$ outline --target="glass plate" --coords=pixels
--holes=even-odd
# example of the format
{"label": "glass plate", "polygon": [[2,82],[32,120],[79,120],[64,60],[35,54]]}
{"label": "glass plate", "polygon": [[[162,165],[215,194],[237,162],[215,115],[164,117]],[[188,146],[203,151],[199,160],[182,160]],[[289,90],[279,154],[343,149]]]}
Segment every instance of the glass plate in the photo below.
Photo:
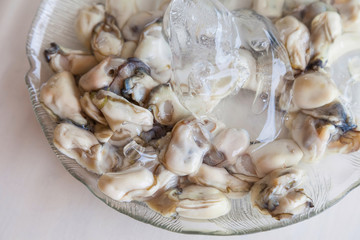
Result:
{"label": "glass plate", "polygon": [[83,48],[76,38],[74,27],[74,19],[78,10],[89,3],[98,2],[93,0],[52,0],[43,1],[38,11],[29,34],[26,47],[30,65],[30,69],[26,76],[26,82],[30,95],[32,104],[38,120],[51,147],[67,171],[80,181],[97,197],[109,206],[120,212],[145,223],[171,231],[181,233],[216,235],[239,235],[263,231],[282,227],[302,221],[316,215],[332,206],[344,197],[349,192],[360,184],[360,152],[349,155],[336,155],[322,160],[319,164],[311,166],[302,166],[308,170],[308,177],[304,184],[307,193],[313,200],[315,207],[307,212],[288,220],[277,221],[269,216],[264,216],[251,206],[249,195],[242,200],[232,200],[232,211],[227,215],[210,221],[193,221],[180,218],[166,218],[150,209],[143,203],[136,202],[126,203],[117,202],[105,196],[97,187],[98,176],[88,172],[77,164],[74,160],[70,159],[59,152],[52,143],[54,129],[56,124],[47,114],[39,102],[39,87],[53,74],[45,60],[43,53],[44,49],[48,47],[51,42],[55,41],[59,44],[70,48],[79,49]]}

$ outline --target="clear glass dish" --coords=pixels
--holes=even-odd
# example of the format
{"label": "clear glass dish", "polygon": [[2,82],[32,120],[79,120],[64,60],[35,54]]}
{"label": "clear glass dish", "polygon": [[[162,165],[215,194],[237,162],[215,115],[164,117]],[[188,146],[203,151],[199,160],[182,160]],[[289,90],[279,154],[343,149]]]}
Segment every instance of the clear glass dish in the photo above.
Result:
{"label": "clear glass dish", "polygon": [[77,1],[65,0],[43,1],[38,11],[29,34],[26,47],[30,68],[26,76],[26,82],[30,95],[32,104],[38,120],[51,147],[67,171],[80,181],[97,197],[109,206],[120,212],[145,223],[171,231],[181,233],[212,235],[240,235],[269,230],[293,224],[302,221],[318,214],[332,206],[346,196],[351,190],[360,185],[360,152],[347,155],[334,155],[325,159],[315,165],[302,167],[307,168],[308,177],[304,185],[307,193],[313,200],[315,207],[303,214],[288,220],[277,221],[269,216],[265,216],[259,213],[257,209],[251,207],[249,195],[240,200],[232,200],[232,211],[227,215],[214,220],[204,221],[192,221],[180,218],[166,218],[150,209],[143,203],[136,202],[126,203],[117,202],[104,195],[97,187],[98,176],[87,171],[81,167],[73,160],[60,153],[54,146],[52,142],[54,129],[56,125],[39,103],[39,87],[53,74],[45,60],[43,53],[44,49],[48,47],[51,42],[55,41],[59,44],[70,48],[83,49],[75,34],[73,22],[78,9],[97,0],[81,0]]}

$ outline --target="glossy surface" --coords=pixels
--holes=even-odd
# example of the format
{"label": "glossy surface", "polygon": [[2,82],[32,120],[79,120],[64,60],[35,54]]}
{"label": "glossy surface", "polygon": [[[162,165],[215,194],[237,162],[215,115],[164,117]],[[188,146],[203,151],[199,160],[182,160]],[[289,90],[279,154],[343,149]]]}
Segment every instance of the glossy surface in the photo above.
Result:
{"label": "glossy surface", "polygon": [[[96,176],[88,173],[72,160],[68,159],[55,150],[58,157],[71,174],[82,182],[100,198],[112,207],[139,220],[173,231],[188,233],[217,234],[224,235],[241,234],[266,230],[287,225],[306,218],[322,211],[334,203],[348,192],[352,187],[358,186],[359,174],[359,159],[358,154],[342,159],[339,164],[338,158],[329,159],[317,167],[322,170],[321,172],[310,170],[310,177],[307,185],[310,191],[309,194],[314,200],[316,207],[313,212],[300,216],[292,221],[286,221],[278,222],[268,217],[263,216],[251,208],[248,199],[241,200],[233,203],[233,210],[229,215],[210,222],[188,222],[182,219],[170,219],[164,218],[150,210],[142,204],[133,203],[121,204],[105,198],[96,188]],[[71,21],[78,8],[88,1],[80,1],[75,4],[70,1],[49,1],[42,4],[34,24],[33,29],[28,42],[28,54],[33,67],[30,71],[27,78],[27,82],[32,99],[34,109],[46,135],[49,141],[52,139],[52,133],[55,125],[50,119],[38,103],[38,92],[40,84],[45,81],[50,77],[51,73],[43,58],[42,53],[43,49],[52,41],[56,40],[60,44],[75,48],[80,46],[76,40]]]}

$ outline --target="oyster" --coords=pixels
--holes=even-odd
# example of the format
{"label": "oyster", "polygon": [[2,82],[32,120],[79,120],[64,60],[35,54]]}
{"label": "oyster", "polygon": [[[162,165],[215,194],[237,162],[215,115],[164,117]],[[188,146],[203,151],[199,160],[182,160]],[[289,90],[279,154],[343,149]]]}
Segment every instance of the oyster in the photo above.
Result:
{"label": "oyster", "polygon": [[297,113],[290,117],[291,120],[287,123],[287,128],[288,128],[293,139],[298,145],[302,151],[304,155],[302,160],[309,162],[314,162],[319,160],[324,155],[327,145],[331,139],[332,136],[337,133],[335,126],[322,120],[315,119],[302,113]]}
{"label": "oyster", "polygon": [[303,153],[297,144],[293,140],[289,139],[282,139],[266,144],[262,144],[262,143],[251,145],[247,151],[247,153],[250,157],[254,167],[257,176],[261,178],[273,171],[279,169],[290,167],[297,165],[303,157]]}
{"label": "oyster", "polygon": [[159,191],[165,191],[175,185],[177,181],[177,176],[170,172],[160,165],[155,168],[154,173],[150,170],[142,166],[134,166],[120,172],[112,173],[108,173],[100,177],[98,183],[98,187],[104,194],[117,201],[125,202],[129,202],[134,200],[139,201],[145,201],[150,198]]}
{"label": "oyster", "polygon": [[215,188],[193,185],[184,187],[181,191],[175,189],[171,189],[152,199],[146,202],[149,207],[167,217],[173,216],[177,214],[182,217],[186,218],[202,220],[213,219],[227,214],[231,208],[231,204],[229,200],[225,195],[225,194]]}
{"label": "oyster", "polygon": [[136,124],[124,122],[124,123],[120,125],[111,137],[109,141],[112,145],[121,148],[123,147],[130,142],[136,137],[141,135],[142,131],[146,131],[149,129],[142,126]]}
{"label": "oyster", "polygon": [[120,57],[124,43],[124,39],[120,30],[116,24],[116,19],[112,15],[106,14],[105,20],[97,24],[94,28],[92,34],[91,43],[91,47],[94,54],[97,60],[100,61],[104,60],[106,57],[111,56],[116,57]]}
{"label": "oyster", "polygon": [[151,75],[154,79],[160,83],[166,83],[170,80],[171,74],[171,58],[172,54],[169,45],[165,39],[162,32],[162,24],[158,22],[153,24],[152,24],[145,28],[140,38],[139,43],[134,55],[137,58],[141,60],[151,68]]}
{"label": "oyster", "polygon": [[294,83],[293,90],[293,98],[294,104],[298,107],[302,109],[312,109],[321,107],[332,102],[339,97],[340,93],[335,84],[326,73],[320,72],[309,72],[296,78]]}
{"label": "oyster", "polygon": [[335,101],[331,103],[326,105],[319,108],[308,110],[302,110],[302,112],[313,117],[314,118],[323,120],[329,122],[335,126],[335,127],[339,128],[344,132],[354,129],[357,127],[353,119],[349,109],[345,106],[345,104],[339,101]]}
{"label": "oyster", "polygon": [[287,16],[277,21],[275,25],[279,33],[281,40],[287,49],[292,67],[294,70],[303,71],[305,70],[310,59],[310,33],[307,27],[293,16]]}
{"label": "oyster", "polygon": [[134,57],[134,54],[137,47],[137,43],[133,41],[128,41],[124,42],[124,43],[120,57],[124,59],[126,59]]}
{"label": "oyster", "polygon": [[112,58],[108,57],[101,62],[96,66],[80,78],[79,83],[80,88],[85,91],[88,92],[94,91],[107,87],[113,82],[117,68],[121,65],[125,63],[126,61],[120,58]]}
{"label": "oyster", "polygon": [[165,11],[170,1],[171,0],[106,0],[106,11],[111,14],[115,16],[120,29],[122,29],[130,17],[142,11],[151,11],[158,10]]}
{"label": "oyster", "polygon": [[294,215],[301,214],[313,206],[312,200],[305,194],[303,189],[299,188],[303,178],[303,172],[293,168],[289,168],[285,169],[275,170],[254,185],[251,190],[251,200],[254,206],[258,208],[263,214],[268,214],[277,219],[278,220],[290,218]]}
{"label": "oyster", "polygon": [[160,85],[152,90],[149,96],[148,107],[152,110],[154,117],[156,121],[163,125],[171,126],[183,119],[188,118],[191,114],[180,102],[176,95],[173,91],[170,84],[169,83]]}
{"label": "oyster", "polygon": [[128,41],[133,41],[137,42],[139,39],[141,34],[146,26],[153,23],[163,16],[163,11],[142,11],[130,17],[127,22],[122,29],[122,32],[124,36],[124,39]]}
{"label": "oyster", "polygon": [[151,69],[144,63],[138,59],[136,58],[129,58],[118,68],[113,81],[110,86],[110,91],[118,95],[121,95],[124,85],[125,80],[133,76],[137,73],[143,73],[147,75],[150,75]]}
{"label": "oyster", "polygon": [[283,8],[285,1],[286,0],[254,0],[253,3],[253,8],[257,13],[270,18],[274,18],[281,17],[282,15]]}
{"label": "oyster", "polygon": [[131,99],[140,105],[140,106],[144,106],[147,99],[152,89],[159,85],[156,81],[154,81],[152,77],[150,77],[147,73],[140,69],[140,70],[135,71],[135,73],[132,77],[128,78],[124,81],[124,87],[122,91],[122,95],[128,99]]}
{"label": "oyster", "polygon": [[337,37],[341,36],[342,32],[342,25],[340,15],[336,12],[332,12],[328,11],[320,14],[315,17],[311,24],[311,42],[313,49],[312,58],[311,56],[310,65],[313,67],[325,67],[328,61],[329,53],[329,49],[331,45]]}
{"label": "oyster", "polygon": [[108,91],[100,90],[92,100],[99,110],[102,112],[110,127],[114,131],[118,131],[122,129],[124,124],[127,123],[133,124],[139,126],[144,130],[150,130],[153,125],[153,117],[151,112],[141,107],[135,105],[129,102],[124,98],[113,93]]}
{"label": "oyster", "polygon": [[191,120],[184,120],[177,123],[174,128],[172,132],[172,136],[163,158],[160,158],[160,160],[168,170],[169,170],[180,176],[185,176],[194,173],[198,171],[202,163],[203,158],[205,154],[209,149],[208,137],[203,133],[199,122],[195,119]]}
{"label": "oyster", "polygon": [[231,207],[231,203],[224,193],[215,188],[191,185],[184,188],[177,198],[179,198],[179,202],[176,208],[176,211],[181,217],[195,219],[213,219],[225,215],[230,211]]}
{"label": "oyster", "polygon": [[51,43],[50,48],[45,50],[44,52],[46,59],[50,66],[53,71],[57,73],[59,72],[66,71],[70,72],[75,75],[83,75],[91,69],[98,64],[96,58],[92,55],[82,51],[76,50],[72,50],[62,47],[55,43]]}
{"label": "oyster", "polygon": [[91,41],[92,32],[94,28],[98,23],[102,22],[105,18],[105,7],[103,4],[97,3],[99,4],[94,4],[86,8],[81,9],[78,14],[76,19],[75,26],[77,35],[80,41],[89,49],[90,49],[91,45],[90,41]]}
{"label": "oyster", "polygon": [[65,155],[75,160],[83,167],[90,171],[98,174],[102,174],[110,171],[116,165],[117,161],[116,157],[112,153],[108,148],[101,146],[95,136],[90,132],[80,128],[68,123],[61,123],[55,128],[53,141],[56,148]]}
{"label": "oyster", "polygon": [[230,198],[239,198],[243,196],[250,191],[251,184],[247,182],[233,176],[228,173],[224,168],[212,167],[206,164],[202,164],[199,170],[195,173],[189,175],[188,178],[189,181],[198,185],[212,187],[216,188],[225,193],[227,193]]}
{"label": "oyster", "polygon": [[114,132],[107,126],[100,124],[96,124],[94,128],[94,134],[96,138],[97,138],[100,143],[105,143],[109,142],[110,138],[114,135]]}
{"label": "oyster", "polygon": [[40,102],[44,105],[51,115],[55,115],[57,117],[61,119],[66,119],[70,120],[79,125],[87,125],[87,120],[81,115],[81,109],[79,100],[80,96],[78,89],[75,84],[75,80],[72,74],[69,72],[63,71],[65,72],[58,73],[49,79],[46,83],[42,85],[40,92]]}
{"label": "oyster", "polygon": [[243,154],[250,145],[250,141],[249,134],[244,130],[240,130],[228,128],[221,131],[213,138],[212,143],[212,149],[208,152],[204,158],[205,163],[211,166],[222,167],[226,167],[235,164],[235,163],[239,156]]}
{"label": "oyster", "polygon": [[108,125],[106,120],[101,112],[93,103],[91,99],[90,93],[86,92],[80,99],[80,104],[82,109],[86,114],[88,116],[97,122],[102,124],[106,126],[107,125]]}
{"label": "oyster", "polygon": [[336,140],[331,141],[328,146],[327,151],[331,153],[349,154],[360,150],[360,132],[358,131],[349,131],[342,135]]}
{"label": "oyster", "polygon": [[303,9],[301,13],[302,21],[306,26],[311,27],[312,22],[318,15],[328,11],[331,12],[336,12],[336,9],[331,5],[327,3],[319,1],[315,1],[315,2],[309,4]]}

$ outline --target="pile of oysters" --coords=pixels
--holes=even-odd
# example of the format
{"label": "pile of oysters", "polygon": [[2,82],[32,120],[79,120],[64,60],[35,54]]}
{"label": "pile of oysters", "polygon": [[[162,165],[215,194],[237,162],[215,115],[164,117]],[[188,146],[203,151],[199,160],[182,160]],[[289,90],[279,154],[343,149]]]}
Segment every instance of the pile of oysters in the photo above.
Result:
{"label": "pile of oysters", "polygon": [[[41,86],[40,99],[43,106],[58,124],[54,131],[53,143],[61,153],[74,160],[85,169],[98,175],[98,188],[107,196],[119,202],[139,201],[144,202],[152,209],[167,217],[179,216],[192,219],[213,219],[228,214],[231,209],[231,199],[239,199],[250,193],[252,204],[262,213],[271,216],[279,220],[303,213],[313,207],[313,202],[302,186],[305,172],[297,167],[300,163],[316,163],[328,155],[336,153],[347,154],[360,150],[360,117],[353,114],[351,108],[329,73],[333,63],[343,55],[360,48],[360,1],[353,0],[312,1],[258,0],[250,1],[224,0],[220,1],[230,10],[246,8],[270,19],[288,55],[294,78],[286,82],[288,94],[279,94],[275,110],[287,112],[284,125],[288,134],[265,143],[251,140],[248,130],[228,127],[218,119],[208,116],[196,116],[180,101],[172,83],[172,51],[164,31],[163,18],[171,0],[106,0],[106,3],[93,4],[79,10],[75,20],[75,26],[78,38],[89,51],[72,50],[52,42],[44,56],[55,74]],[[246,69],[253,82],[243,84],[250,91],[256,91],[256,62],[249,51],[244,50],[243,55]],[[290,96],[290,104],[286,104]]]}

